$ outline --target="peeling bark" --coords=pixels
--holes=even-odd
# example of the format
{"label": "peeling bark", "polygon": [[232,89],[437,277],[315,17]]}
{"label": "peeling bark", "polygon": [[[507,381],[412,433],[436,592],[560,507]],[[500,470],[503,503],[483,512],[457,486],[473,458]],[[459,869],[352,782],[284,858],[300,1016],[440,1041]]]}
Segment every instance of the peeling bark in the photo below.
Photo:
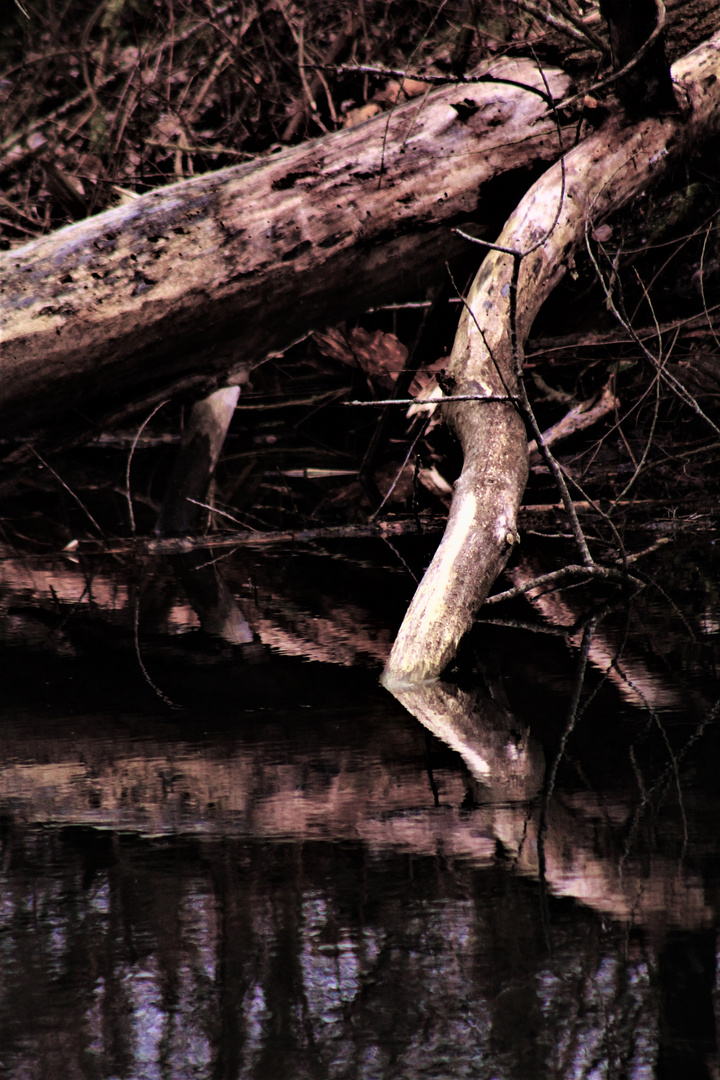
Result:
{"label": "peeling bark", "polygon": [[[585,241],[586,229],[616,211],[663,175],[668,165],[720,130],[720,33],[672,67],[673,80],[690,106],[685,117],[648,118],[629,127],[626,117],[615,117],[568,154],[563,165],[557,163],[531,188],[505,226],[497,245],[516,252],[531,252],[520,264],[516,293],[513,278],[514,257],[494,250],[487,256],[473,284],[459,326],[449,366],[454,394],[486,396],[517,392],[516,372],[522,358],[522,349],[538,310],[564,273],[570,253]],[[461,441],[466,461],[453,498],[446,534],[412,601],[386,666],[384,681],[387,686],[436,678],[453,658],[459,642],[512,550],[527,467],[527,438],[521,417],[512,403],[480,402],[444,405],[445,415]]]}
{"label": "peeling bark", "polygon": [[[483,189],[490,180],[513,170],[528,170],[559,155],[558,136],[542,95],[546,89],[535,63],[505,59],[491,65],[491,75],[535,88],[536,93],[504,81],[442,88],[364,124],[247,164],[173,185],[0,256],[0,414],[5,434],[25,431],[100,400],[112,411],[136,397],[166,396],[190,377],[200,393],[209,392],[231,371],[240,382],[244,372],[309,329],[353,315],[393,294],[397,300],[444,276],[444,262],[462,248],[448,227],[463,221],[495,219],[498,207],[484,204]],[[566,93],[570,80],[563,72],[548,71],[545,75],[554,96]],[[98,403],[94,418],[106,415]]]}

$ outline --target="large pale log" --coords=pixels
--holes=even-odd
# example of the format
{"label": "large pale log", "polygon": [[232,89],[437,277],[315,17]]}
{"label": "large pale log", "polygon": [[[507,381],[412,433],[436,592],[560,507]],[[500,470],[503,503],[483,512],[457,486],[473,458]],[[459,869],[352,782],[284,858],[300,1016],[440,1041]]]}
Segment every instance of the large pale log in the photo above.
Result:
{"label": "large pale log", "polygon": [[[444,273],[444,261],[460,248],[448,227],[463,221],[494,218],[498,209],[483,204],[483,189],[494,177],[558,157],[558,136],[542,95],[546,86],[533,62],[504,60],[492,65],[492,74],[505,81],[442,88],[364,124],[242,166],[173,185],[0,256],[0,419],[5,433],[26,431],[65,411],[99,400],[120,402],[200,375],[203,391],[212,389],[214,375],[245,371],[310,328],[351,315],[380,300],[412,293]],[[544,73],[553,95],[566,93],[570,79],[556,70]]]}
{"label": "large pale log", "polygon": [[[631,124],[621,115],[612,119],[567,155],[563,169],[558,162],[532,187],[508,221],[497,243],[509,250],[529,253],[521,262],[516,292],[513,279],[514,257],[494,250],[484,261],[468,296],[468,307],[461,318],[448,370],[455,395],[514,395],[518,390],[516,369],[522,358],[522,348],[539,308],[564,273],[571,253],[585,241],[586,229],[623,206],[663,175],[668,166],[720,131],[720,33],[672,67],[672,77],[685,113]],[[517,513],[527,474],[527,438],[519,409],[513,402],[469,402],[444,406],[445,415],[461,440],[466,461],[454,492],[447,531],[417,591],[398,634],[383,677],[388,686],[437,678],[449,662],[515,544]]]}

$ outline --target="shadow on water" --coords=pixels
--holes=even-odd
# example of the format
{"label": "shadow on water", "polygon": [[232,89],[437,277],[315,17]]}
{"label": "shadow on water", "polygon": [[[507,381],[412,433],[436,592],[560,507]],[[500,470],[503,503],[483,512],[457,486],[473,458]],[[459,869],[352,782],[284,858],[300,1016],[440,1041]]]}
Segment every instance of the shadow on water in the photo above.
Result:
{"label": "shadow on water", "polygon": [[[4,684],[0,719],[0,1075],[32,1078],[377,1078],[717,1077],[717,932],[719,913],[720,614],[716,548],[673,545],[657,551],[645,568],[654,583],[630,603],[587,590],[533,597],[476,626],[447,681],[387,692],[376,682],[413,584],[400,564],[421,564],[425,554],[408,543],[401,553],[359,545],[262,556],[121,565],[112,559],[0,560]],[[516,584],[538,569],[529,559],[514,568]]]}

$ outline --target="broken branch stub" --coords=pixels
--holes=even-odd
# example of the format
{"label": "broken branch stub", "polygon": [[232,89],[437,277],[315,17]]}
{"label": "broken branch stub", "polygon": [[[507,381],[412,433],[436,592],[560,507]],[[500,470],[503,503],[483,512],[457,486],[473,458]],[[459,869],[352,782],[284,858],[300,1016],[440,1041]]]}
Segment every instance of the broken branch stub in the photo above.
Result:
{"label": "broken branch stub", "polygon": [[208,511],[206,504],[209,489],[239,397],[240,387],[236,385],[219,389],[194,404],[169,481],[168,487],[155,530],[157,536],[185,535],[194,533],[207,519]]}
{"label": "broken branch stub", "polygon": [[[624,116],[614,117],[567,155],[564,163],[552,166],[524,197],[498,239],[498,246],[527,255],[520,260],[516,293],[513,275],[515,256],[494,250],[486,257],[471,288],[457,333],[447,373],[454,380],[453,394],[515,395],[522,349],[538,310],[564,273],[569,255],[585,238],[586,228],[622,207],[663,174],[669,163],[720,131],[720,33],[673,66],[672,77],[691,106],[686,117],[648,118],[630,126]],[[527,439],[524,422],[515,404],[477,401],[444,405],[444,415],[459,437],[464,453],[463,471],[455,487],[446,533],[412,601],[391,652],[383,678],[386,686],[437,678],[455,655],[456,648],[514,547],[518,510],[527,478]]]}

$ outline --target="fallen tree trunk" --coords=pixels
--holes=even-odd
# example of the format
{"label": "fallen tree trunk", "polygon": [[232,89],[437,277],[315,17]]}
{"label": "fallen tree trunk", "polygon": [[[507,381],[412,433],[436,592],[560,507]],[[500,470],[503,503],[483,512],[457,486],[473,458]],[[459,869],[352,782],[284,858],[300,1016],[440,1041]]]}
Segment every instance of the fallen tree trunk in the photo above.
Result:
{"label": "fallen tree trunk", "polygon": [[497,244],[510,252],[525,253],[515,279],[518,256],[493,250],[484,261],[472,287],[459,326],[448,370],[455,395],[477,395],[478,401],[444,405],[445,415],[462,443],[465,460],[454,494],[446,533],[416,593],[395,642],[383,677],[387,686],[437,678],[450,661],[517,541],[517,513],[527,477],[527,437],[520,405],[519,369],[523,346],[539,308],[564,273],[571,254],[585,239],[587,229],[624,205],[664,174],[668,165],[720,131],[720,33],[673,66],[672,74],[685,114],[645,119],[631,126],[623,116],[614,117],[549,170],[529,191],[505,226]]}
{"label": "fallen tree trunk", "polygon": [[[491,82],[442,88],[362,125],[245,165],[170,186],[0,256],[0,417],[6,433],[27,432],[70,410],[100,402],[111,409],[136,397],[165,396],[188,376],[202,393],[213,389],[219,378],[239,381],[246,370],[311,328],[351,316],[388,296],[417,295],[418,287],[443,275],[445,260],[461,249],[448,227],[463,221],[497,218],[498,205],[483,206],[483,188],[495,177],[557,158],[560,149],[541,74],[532,62],[504,60],[492,65]],[[570,78],[557,70],[544,73],[553,96],[566,92]]]}

